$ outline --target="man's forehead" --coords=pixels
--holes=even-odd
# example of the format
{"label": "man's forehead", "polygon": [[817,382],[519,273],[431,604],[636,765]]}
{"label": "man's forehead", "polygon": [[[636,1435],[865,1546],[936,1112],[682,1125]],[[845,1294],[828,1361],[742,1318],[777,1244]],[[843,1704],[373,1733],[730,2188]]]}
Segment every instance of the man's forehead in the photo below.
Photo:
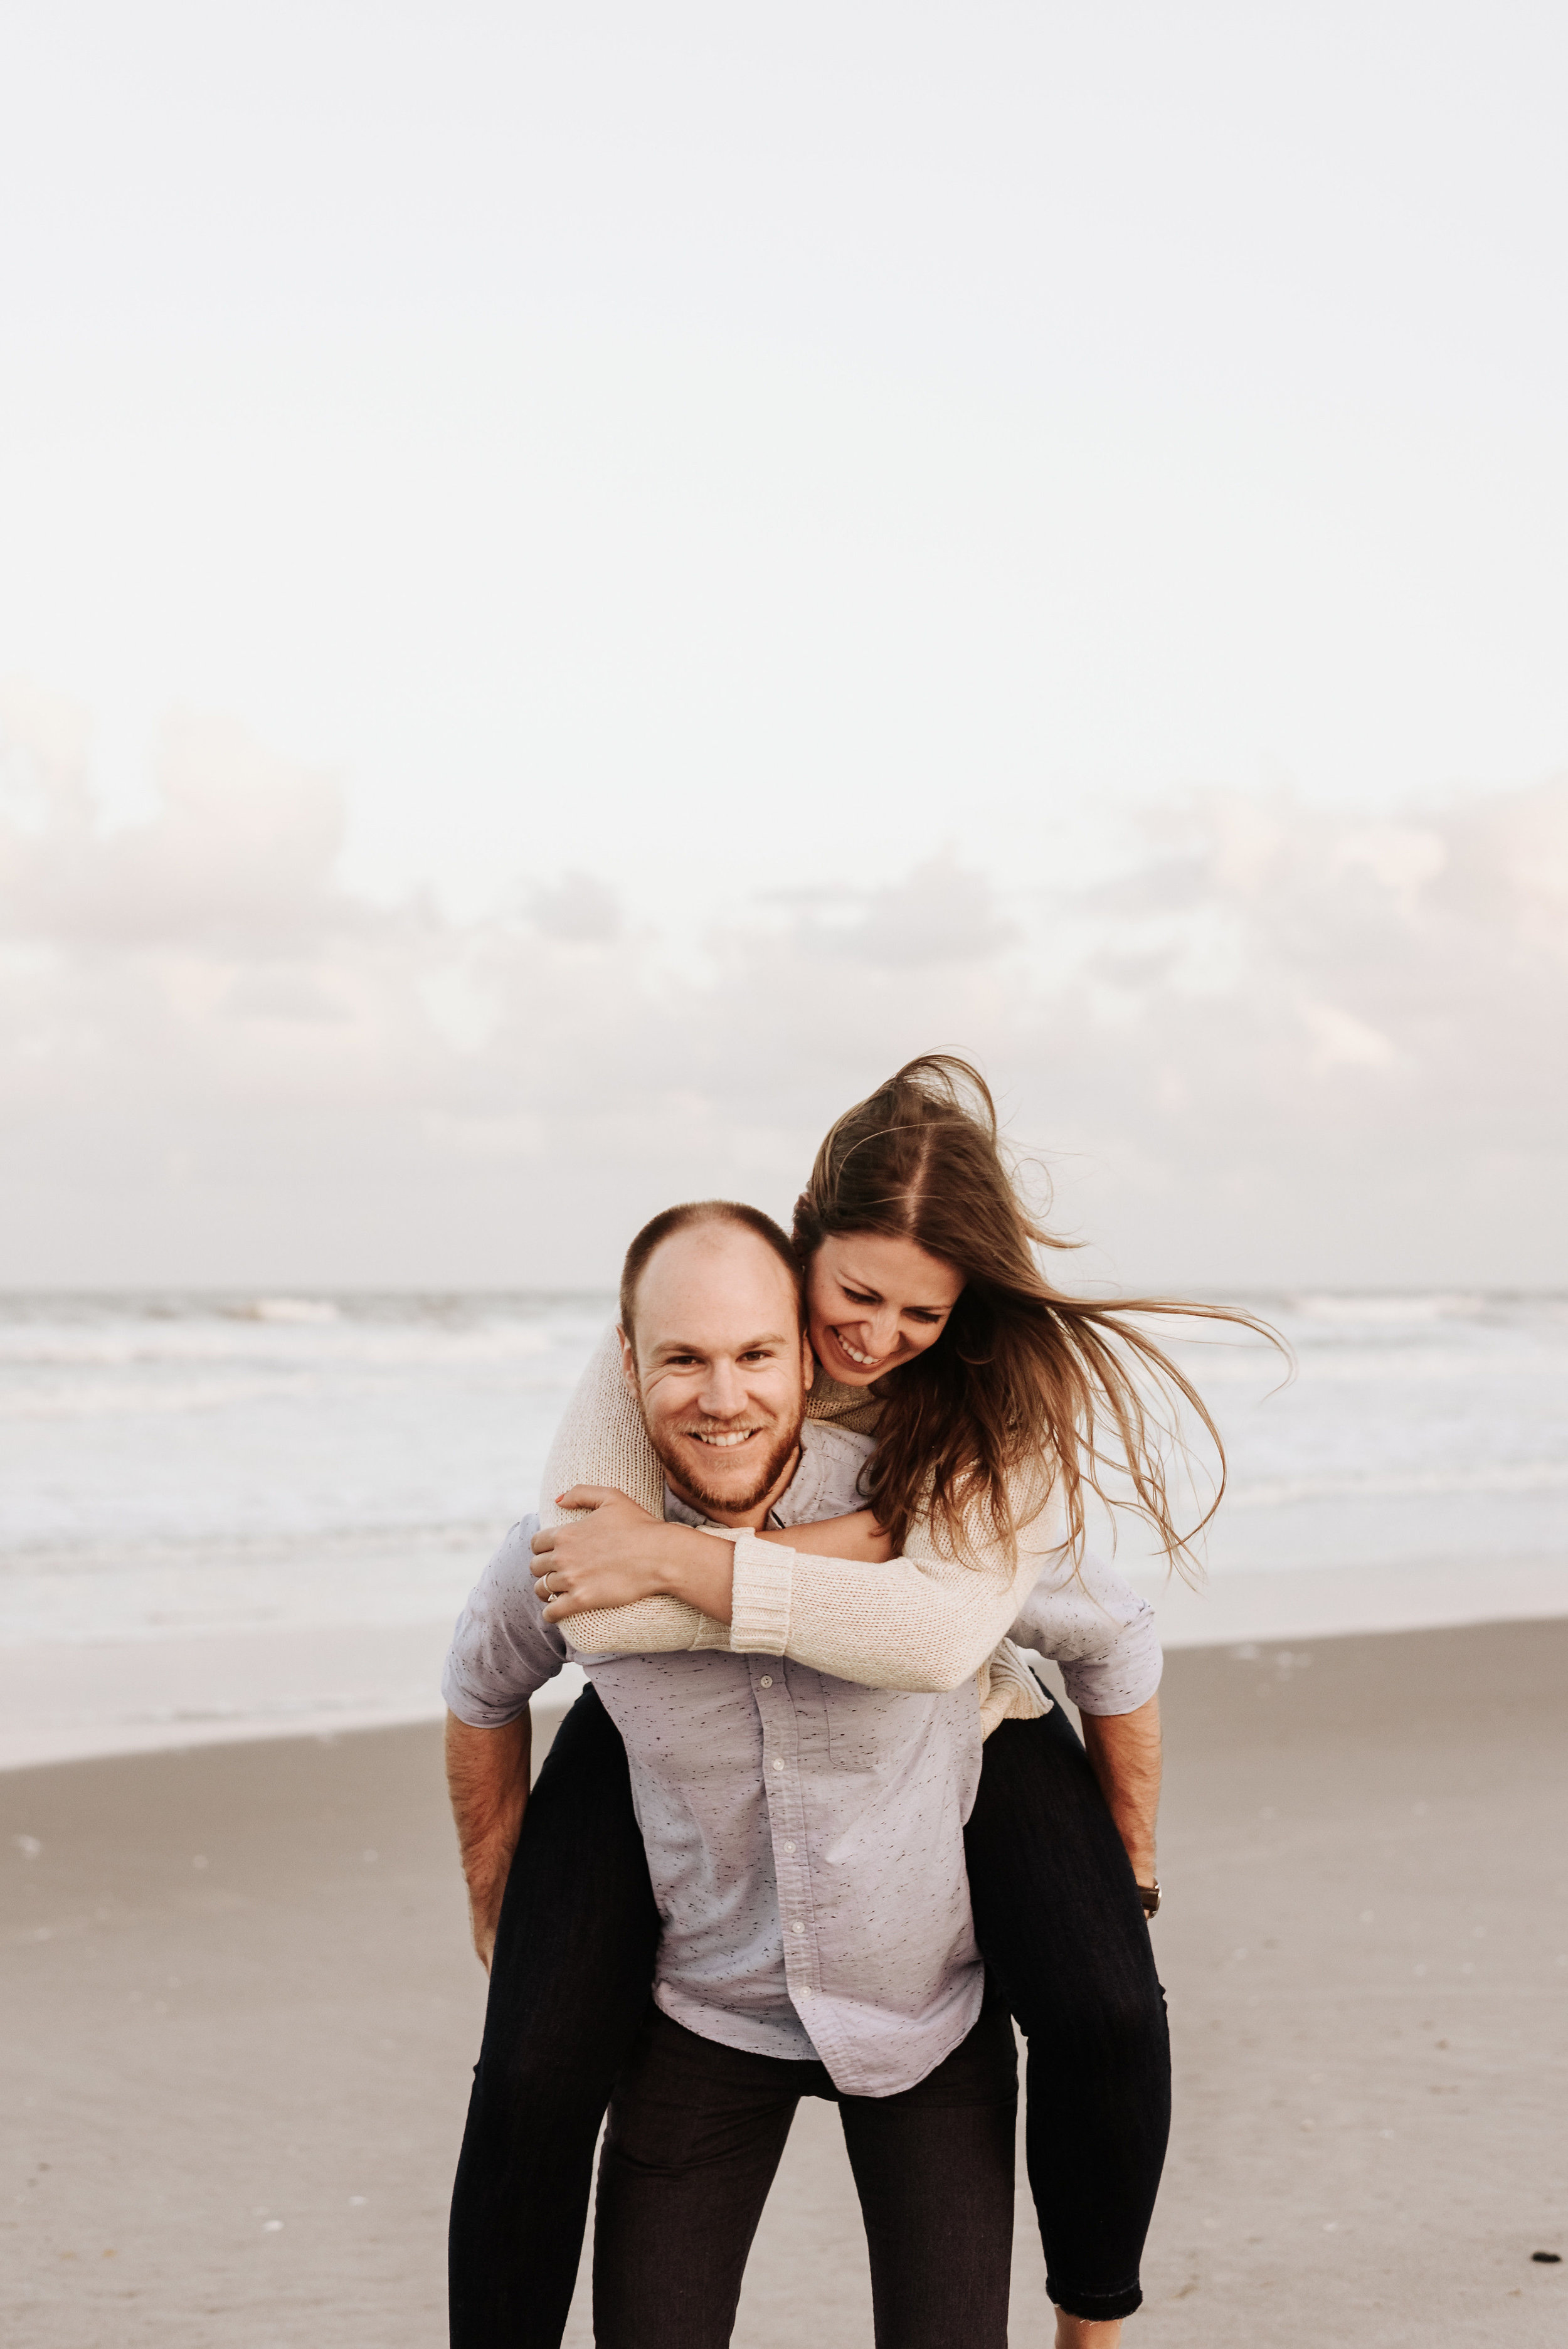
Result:
{"label": "man's forehead", "polygon": [[798,1289],[790,1270],[767,1243],[745,1226],[713,1224],[679,1230],[662,1242],[650,1257],[639,1284],[639,1302],[655,1306],[666,1299],[704,1309],[733,1300],[784,1294],[793,1299]]}

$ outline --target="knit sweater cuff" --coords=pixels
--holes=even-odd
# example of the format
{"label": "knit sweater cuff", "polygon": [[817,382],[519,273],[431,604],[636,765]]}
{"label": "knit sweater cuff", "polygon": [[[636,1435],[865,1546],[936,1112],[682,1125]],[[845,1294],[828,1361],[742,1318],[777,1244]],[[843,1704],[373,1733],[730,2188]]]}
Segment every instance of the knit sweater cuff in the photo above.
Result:
{"label": "knit sweater cuff", "polygon": [[733,1651],[783,1655],[787,1651],[790,1623],[794,1552],[786,1547],[760,1540],[744,1529],[737,1535],[729,1643]]}
{"label": "knit sweater cuff", "polygon": [[[729,1625],[692,1608],[696,1617],[696,1627],[690,1644],[692,1651],[728,1651],[731,1645]],[[699,1529],[714,1537],[733,1546],[738,1537],[734,1530],[713,1525],[705,1525]],[[690,1607],[690,1601],[681,1602]]]}

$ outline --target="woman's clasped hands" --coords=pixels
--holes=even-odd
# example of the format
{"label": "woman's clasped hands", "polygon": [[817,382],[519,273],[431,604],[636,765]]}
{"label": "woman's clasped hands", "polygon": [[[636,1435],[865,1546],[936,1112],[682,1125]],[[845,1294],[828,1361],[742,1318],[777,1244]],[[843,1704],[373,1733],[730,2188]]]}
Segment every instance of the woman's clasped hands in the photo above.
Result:
{"label": "woman's clasped hands", "polygon": [[581,1610],[626,1606],[655,1596],[685,1596],[688,1577],[681,1572],[681,1559],[692,1541],[702,1541],[727,1553],[721,1561],[727,1585],[732,1575],[727,1544],[716,1544],[682,1525],[665,1523],[613,1487],[574,1485],[558,1496],[558,1506],[588,1514],[535,1533],[531,1545],[536,1562],[535,1593],[545,1604],[546,1619],[555,1621]]}

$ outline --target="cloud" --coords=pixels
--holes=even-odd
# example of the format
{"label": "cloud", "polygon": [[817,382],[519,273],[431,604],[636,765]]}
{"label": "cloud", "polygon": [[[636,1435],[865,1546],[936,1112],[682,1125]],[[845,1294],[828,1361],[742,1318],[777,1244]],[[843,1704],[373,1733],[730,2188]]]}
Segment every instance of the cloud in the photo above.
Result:
{"label": "cloud", "polygon": [[531,905],[531,919],[543,935],[568,944],[600,945],[611,943],[622,935],[624,913],[614,891],[593,874],[576,870],[565,874],[557,885],[539,889]]}
{"label": "cloud", "polygon": [[1315,1076],[1338,1067],[1386,1068],[1397,1059],[1396,1048],[1389,1038],[1355,1016],[1328,1004],[1308,1002],[1302,1006],[1302,1019],[1314,1043],[1309,1066]]}
{"label": "cloud", "polygon": [[1114,887],[1003,886],[953,852],[876,885],[770,898],[760,889],[674,910],[702,955],[675,960],[591,870],[522,877],[512,914],[459,923],[421,899],[388,908],[356,895],[339,876],[343,797],[331,776],[298,771],[226,725],[187,718],[170,727],[157,763],[158,811],[139,825],[106,829],[88,790],[86,734],[67,712],[14,693],[0,711],[0,1082],[9,1133],[0,1278],[29,1286],[160,1281],[571,1285],[607,1278],[628,1229],[671,1197],[729,1190],[786,1211],[825,1123],[906,1056],[940,1046],[978,1059],[1056,1178],[1064,1225],[1110,1241],[1115,1268],[1140,1278],[1235,1282],[1563,1279],[1557,1203],[1568,1168],[1568,1110],[1553,1073],[1568,1008],[1568,783],[1463,797],[1371,826],[1262,796],[1211,791],[1150,811]]}
{"label": "cloud", "polygon": [[232,721],[186,715],[165,727],[157,771],[162,810],[155,820],[106,834],[98,826],[85,770],[86,733],[75,733],[63,714],[14,690],[0,705],[6,797],[31,816],[0,832],[0,913],[8,935],[89,948],[195,947],[205,952],[283,953],[316,946],[329,932],[357,924],[359,912],[333,885],[345,823],[341,796],[326,779],[299,771],[261,749]]}

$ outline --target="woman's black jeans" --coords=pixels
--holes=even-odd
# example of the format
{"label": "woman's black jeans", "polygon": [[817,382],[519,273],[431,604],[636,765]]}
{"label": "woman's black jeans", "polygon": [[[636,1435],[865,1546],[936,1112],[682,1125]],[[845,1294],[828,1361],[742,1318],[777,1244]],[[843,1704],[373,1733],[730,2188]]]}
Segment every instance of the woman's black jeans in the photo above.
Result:
{"label": "woman's black jeans", "polygon": [[1141,2303],[1139,2266],[1161,2178],[1170,2127],[1171,2066],[1164,2000],[1133,1872],[1078,1737],[1060,1706],[1036,1722],[1006,1721],[987,1738],[978,1793],[965,1836],[975,1928],[990,1983],[1004,1996],[1027,2041],[1026,2147],[1029,2178],[1046,2255],[1048,2295],[1068,2313],[1100,2321],[1128,2315]]}
{"label": "woman's black jeans", "polygon": [[[534,1786],[507,1885],[494,1953],[485,2029],[453,2199],[449,2249],[452,2349],[559,2349],[581,2256],[596,2137],[614,2082],[634,2053],[647,2014],[659,1927],[620,1736],[591,1688],[567,1714]],[[1139,2264],[1162,2167],[1171,2112],[1165,2009],[1132,1873],[1078,1739],[1059,1707],[1035,1723],[1006,1722],[989,1737],[965,1847],[977,1937],[989,1973],[1029,2041],[1027,2157],[1053,2298],[1068,2313],[1106,2320],[1140,2305]]]}

